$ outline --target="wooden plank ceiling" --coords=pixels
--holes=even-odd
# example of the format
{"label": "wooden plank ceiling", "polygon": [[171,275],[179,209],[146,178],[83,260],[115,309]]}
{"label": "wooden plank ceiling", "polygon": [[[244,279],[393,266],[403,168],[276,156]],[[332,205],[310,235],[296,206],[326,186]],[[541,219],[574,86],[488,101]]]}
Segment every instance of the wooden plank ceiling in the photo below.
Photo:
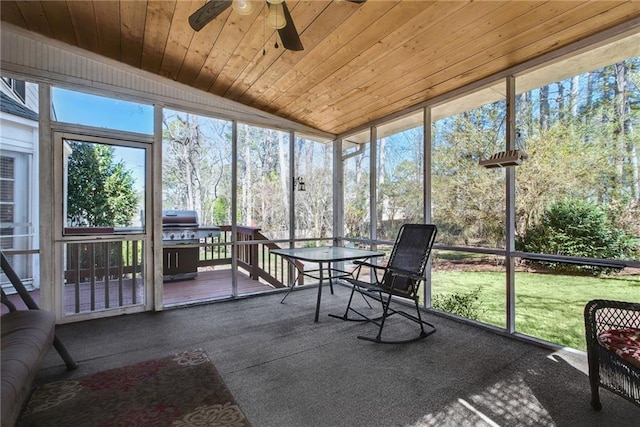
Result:
{"label": "wooden plank ceiling", "polygon": [[343,1],[286,1],[305,49],[299,52],[274,47],[278,34],[264,25],[264,2],[257,2],[251,15],[241,16],[229,8],[197,33],[188,24],[188,16],[203,5],[205,1],[2,1],[0,10],[2,20],[41,34],[203,90],[333,134],[338,134],[445,93],[614,26],[640,17],[640,1],[370,1],[360,4]]}

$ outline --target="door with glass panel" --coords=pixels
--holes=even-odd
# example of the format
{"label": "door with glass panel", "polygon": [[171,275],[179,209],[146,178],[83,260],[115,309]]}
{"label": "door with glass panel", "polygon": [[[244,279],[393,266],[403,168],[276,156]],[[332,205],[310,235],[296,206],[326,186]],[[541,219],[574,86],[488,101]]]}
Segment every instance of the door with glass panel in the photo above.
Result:
{"label": "door with glass panel", "polygon": [[98,136],[91,136],[68,133],[55,133],[54,138],[57,170],[55,174],[56,184],[56,235],[57,277],[61,277],[61,285],[56,288],[56,299],[62,306],[63,316],[69,316],[100,312],[144,311],[148,300],[148,293],[153,282],[150,264],[150,227],[148,223],[150,175],[148,166],[151,155],[151,141],[134,141]]}

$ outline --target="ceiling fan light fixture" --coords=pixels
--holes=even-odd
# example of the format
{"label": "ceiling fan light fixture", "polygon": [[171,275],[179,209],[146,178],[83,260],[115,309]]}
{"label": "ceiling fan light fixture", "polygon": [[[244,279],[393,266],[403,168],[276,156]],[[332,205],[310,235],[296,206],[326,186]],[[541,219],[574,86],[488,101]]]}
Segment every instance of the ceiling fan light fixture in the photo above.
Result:
{"label": "ceiling fan light fixture", "polygon": [[274,5],[283,3],[285,1],[283,0],[265,0],[269,3]]}
{"label": "ceiling fan light fixture", "polygon": [[282,3],[277,4],[273,4],[270,2],[269,8],[269,12],[267,16],[267,24],[270,28],[277,29],[283,29],[286,25],[286,19],[284,15],[284,12]]}
{"label": "ceiling fan light fixture", "polygon": [[253,5],[251,0],[233,0],[232,5],[233,10],[237,13],[241,15],[250,15],[253,10]]}

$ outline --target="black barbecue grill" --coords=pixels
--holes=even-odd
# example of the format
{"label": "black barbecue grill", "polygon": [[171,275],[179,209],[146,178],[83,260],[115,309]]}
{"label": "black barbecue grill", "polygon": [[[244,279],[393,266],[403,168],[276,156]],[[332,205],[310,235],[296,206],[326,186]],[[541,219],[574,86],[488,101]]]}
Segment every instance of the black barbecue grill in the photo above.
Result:
{"label": "black barbecue grill", "polygon": [[199,249],[198,245],[202,239],[220,237],[220,227],[199,225],[197,212],[193,210],[165,210],[162,217],[163,231],[163,281],[171,281],[191,279],[197,277],[197,267],[199,255]]}

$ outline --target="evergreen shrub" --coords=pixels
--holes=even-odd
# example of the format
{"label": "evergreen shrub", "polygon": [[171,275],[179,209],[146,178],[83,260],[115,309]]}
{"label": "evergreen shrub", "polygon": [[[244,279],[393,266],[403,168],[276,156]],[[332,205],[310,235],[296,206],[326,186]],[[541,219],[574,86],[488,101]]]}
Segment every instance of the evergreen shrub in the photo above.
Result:
{"label": "evergreen shrub", "polygon": [[437,309],[445,311],[473,320],[478,320],[483,312],[482,307],[482,303],[480,296],[481,288],[479,286],[473,290],[461,293],[453,293],[449,295],[435,295],[432,302],[432,306]]}
{"label": "evergreen shrub", "polygon": [[[573,199],[555,203],[546,210],[542,217],[540,222],[525,230],[525,235],[516,240],[516,249],[526,252],[603,259],[627,259],[634,251],[633,239],[611,221],[605,209],[598,205],[584,200]],[[571,271],[588,271],[595,274],[610,272],[611,268],[596,266],[584,266],[561,263],[538,262],[556,270]]]}

